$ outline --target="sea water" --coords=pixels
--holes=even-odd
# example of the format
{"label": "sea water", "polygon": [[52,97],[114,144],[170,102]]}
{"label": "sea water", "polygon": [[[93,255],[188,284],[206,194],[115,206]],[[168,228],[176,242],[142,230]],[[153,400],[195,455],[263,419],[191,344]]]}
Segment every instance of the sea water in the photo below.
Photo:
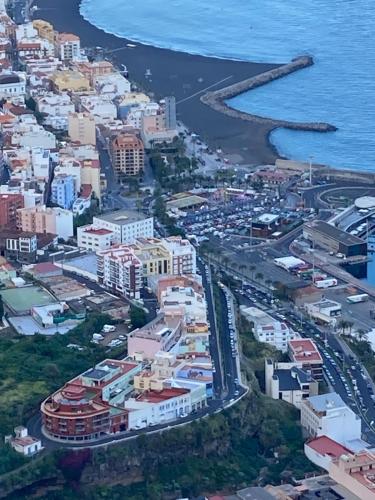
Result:
{"label": "sea water", "polygon": [[313,66],[232,99],[230,105],[241,110],[269,117],[295,121],[323,121],[337,126],[339,131],[331,133],[311,133],[277,129],[270,138],[282,155],[299,160],[308,160],[311,155],[314,161],[337,167],[375,170],[375,0],[149,0],[82,0],[81,13],[90,22],[108,32],[136,41],[152,45],[196,54],[257,62],[283,63],[298,55],[311,54],[316,62]]}

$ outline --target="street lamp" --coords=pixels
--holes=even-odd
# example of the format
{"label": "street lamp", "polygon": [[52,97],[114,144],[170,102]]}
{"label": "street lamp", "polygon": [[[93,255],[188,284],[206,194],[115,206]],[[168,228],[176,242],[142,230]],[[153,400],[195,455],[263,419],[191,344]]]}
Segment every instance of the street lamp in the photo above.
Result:
{"label": "street lamp", "polygon": [[309,181],[311,187],[312,185],[312,161],[314,158],[314,156],[310,156],[309,159]]}

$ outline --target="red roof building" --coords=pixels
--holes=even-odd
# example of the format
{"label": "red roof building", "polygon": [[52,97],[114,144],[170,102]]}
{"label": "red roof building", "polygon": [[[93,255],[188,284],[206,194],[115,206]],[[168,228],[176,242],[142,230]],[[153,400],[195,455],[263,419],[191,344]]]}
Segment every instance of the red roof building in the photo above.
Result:
{"label": "red roof building", "polygon": [[107,359],[72,380],[45,400],[41,405],[41,409],[44,431],[56,439],[68,441],[88,441],[97,439],[102,435],[127,430],[127,412],[118,396],[123,392],[127,393],[129,389],[129,383],[142,367],[138,364],[123,361]]}
{"label": "red roof building", "polygon": [[289,356],[292,361],[302,363],[302,368],[307,371],[311,372],[311,374],[317,381],[322,380],[323,374],[322,370],[323,364],[323,360],[315,343],[310,339],[296,339],[288,341],[288,350]]}

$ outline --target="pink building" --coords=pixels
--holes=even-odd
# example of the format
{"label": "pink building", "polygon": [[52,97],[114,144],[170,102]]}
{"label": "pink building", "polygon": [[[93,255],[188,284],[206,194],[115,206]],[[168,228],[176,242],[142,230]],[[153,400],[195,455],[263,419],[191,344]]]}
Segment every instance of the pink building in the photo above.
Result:
{"label": "pink building", "polygon": [[52,208],[44,206],[38,206],[34,207],[18,209],[17,214],[17,223],[18,227],[21,231],[39,234],[55,234],[60,238],[66,240],[73,236],[73,215],[71,211],[58,208]]}
{"label": "pink building", "polygon": [[128,337],[128,355],[132,357],[140,356],[144,359],[152,360],[157,352],[162,351],[168,352],[181,336],[182,326],[183,325],[182,316],[178,314],[169,315],[161,313],[151,322],[141,329],[137,329],[130,333]]}

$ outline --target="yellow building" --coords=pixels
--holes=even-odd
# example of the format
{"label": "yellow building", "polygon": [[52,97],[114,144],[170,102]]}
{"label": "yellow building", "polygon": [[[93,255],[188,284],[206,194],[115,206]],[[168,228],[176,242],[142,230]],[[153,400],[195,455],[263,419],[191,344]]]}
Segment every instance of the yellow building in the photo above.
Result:
{"label": "yellow building", "polygon": [[160,240],[153,238],[146,239],[140,238],[133,246],[135,255],[140,259],[143,265],[143,277],[158,276],[164,274],[172,274],[172,264],[170,252],[161,244]]}
{"label": "yellow building", "polygon": [[37,30],[39,38],[47,39],[50,43],[54,44],[55,40],[56,33],[53,27],[53,25],[46,21],[44,20],[38,19],[32,21],[33,27]]}
{"label": "yellow building", "polygon": [[55,89],[60,92],[68,91],[81,92],[90,92],[90,84],[87,78],[86,78],[80,73],[76,71],[68,70],[60,70],[62,71],[57,71],[52,74],[51,80]]}
{"label": "yellow building", "polygon": [[163,389],[163,385],[162,380],[157,378],[154,373],[148,371],[144,371],[134,376],[134,389],[140,392],[143,392],[153,390],[159,391]]}

